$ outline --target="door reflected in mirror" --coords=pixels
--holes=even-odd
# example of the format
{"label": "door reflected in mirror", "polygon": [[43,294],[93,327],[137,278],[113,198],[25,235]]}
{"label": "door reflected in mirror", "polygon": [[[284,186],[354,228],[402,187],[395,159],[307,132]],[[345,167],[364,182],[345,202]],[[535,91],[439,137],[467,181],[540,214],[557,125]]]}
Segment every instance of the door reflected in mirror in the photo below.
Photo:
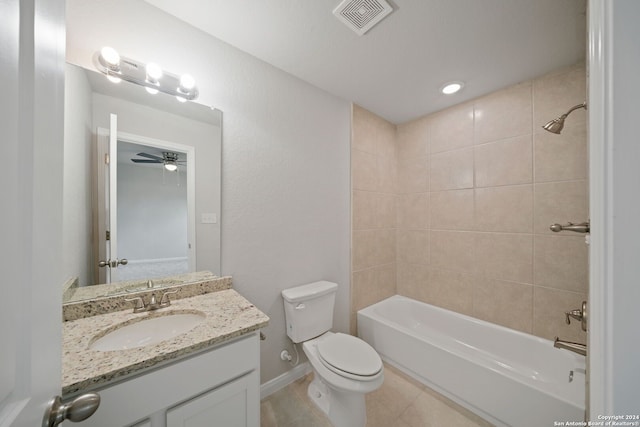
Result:
{"label": "door reflected in mirror", "polygon": [[191,102],[181,104],[172,97],[162,94],[151,95],[141,87],[123,82],[114,85],[99,73],[67,64],[65,86],[64,221],[65,274],[77,286],[136,280],[158,279],[177,274],[206,270],[220,276],[221,111]]}

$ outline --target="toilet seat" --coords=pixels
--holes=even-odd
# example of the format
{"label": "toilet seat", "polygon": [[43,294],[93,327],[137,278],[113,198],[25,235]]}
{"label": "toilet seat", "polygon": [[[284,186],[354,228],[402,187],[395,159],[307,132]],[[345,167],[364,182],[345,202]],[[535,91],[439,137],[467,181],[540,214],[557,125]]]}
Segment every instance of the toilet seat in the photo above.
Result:
{"label": "toilet seat", "polygon": [[366,342],[356,337],[340,333],[336,333],[326,337],[317,344],[318,356],[323,365],[333,372],[341,376],[352,379],[362,381],[367,381],[376,379],[383,367],[382,361],[376,351]]}

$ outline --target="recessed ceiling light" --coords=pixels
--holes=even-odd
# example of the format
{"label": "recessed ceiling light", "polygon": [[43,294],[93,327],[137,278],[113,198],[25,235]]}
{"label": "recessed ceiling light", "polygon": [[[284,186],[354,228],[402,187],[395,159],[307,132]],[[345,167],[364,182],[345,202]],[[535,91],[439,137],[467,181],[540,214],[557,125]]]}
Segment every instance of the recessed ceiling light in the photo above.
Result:
{"label": "recessed ceiling light", "polygon": [[444,94],[448,95],[453,94],[459,91],[464,87],[464,83],[460,81],[454,81],[446,84],[442,87],[441,92]]}

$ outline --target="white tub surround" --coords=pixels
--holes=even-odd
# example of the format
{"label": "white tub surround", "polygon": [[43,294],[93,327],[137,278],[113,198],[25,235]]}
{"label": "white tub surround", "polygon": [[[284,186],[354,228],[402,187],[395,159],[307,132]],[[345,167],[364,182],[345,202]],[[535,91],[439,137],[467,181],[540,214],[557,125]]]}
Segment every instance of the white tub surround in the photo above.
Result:
{"label": "white tub surround", "polygon": [[359,336],[372,345],[385,361],[397,367],[442,394],[498,426],[534,427],[552,425],[554,421],[583,421],[585,413],[585,357],[554,347],[551,341],[396,295],[359,311],[357,315]]}

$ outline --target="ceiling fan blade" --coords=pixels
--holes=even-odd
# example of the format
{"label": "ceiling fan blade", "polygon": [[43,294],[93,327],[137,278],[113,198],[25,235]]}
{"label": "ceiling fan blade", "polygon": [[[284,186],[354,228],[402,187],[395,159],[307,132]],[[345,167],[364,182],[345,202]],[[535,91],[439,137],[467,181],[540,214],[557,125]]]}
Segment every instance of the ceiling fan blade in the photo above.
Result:
{"label": "ceiling fan blade", "polygon": [[155,160],[137,159],[131,159],[132,162],[137,163],[163,163],[163,161],[161,160]]}
{"label": "ceiling fan blade", "polygon": [[153,155],[146,153],[142,152],[144,153],[139,153],[136,155],[143,157],[160,161],[164,161],[163,157],[158,157],[160,156]]}

